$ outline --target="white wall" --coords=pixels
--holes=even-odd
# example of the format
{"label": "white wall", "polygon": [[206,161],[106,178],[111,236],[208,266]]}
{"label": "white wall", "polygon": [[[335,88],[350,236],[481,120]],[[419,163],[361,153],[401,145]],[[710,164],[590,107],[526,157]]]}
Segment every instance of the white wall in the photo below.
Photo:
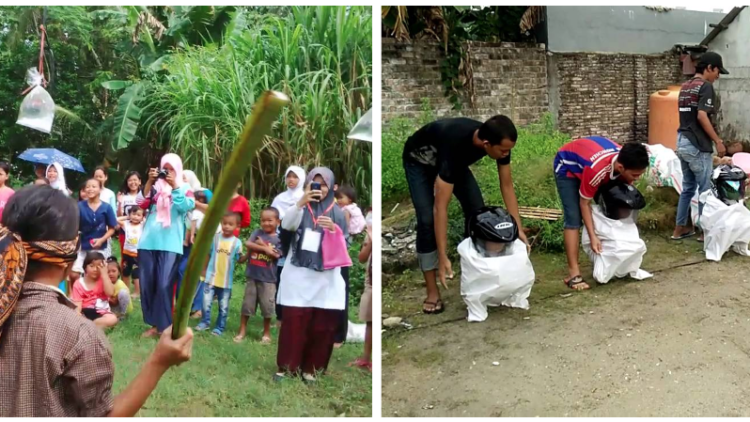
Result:
{"label": "white wall", "polygon": [[672,49],[675,44],[699,44],[711,29],[708,24],[718,24],[726,13],[716,13],[688,10],[672,10],[660,12],[641,6],[547,6],[548,49],[553,52],[604,52],[645,54],[660,53]]}
{"label": "white wall", "polygon": [[718,119],[719,136],[727,140],[734,138],[750,142],[750,86],[750,9],[744,8],[731,24],[714,39],[709,45],[709,49],[722,55],[724,66],[731,74],[722,76],[715,84],[715,89],[720,98],[720,109]]}

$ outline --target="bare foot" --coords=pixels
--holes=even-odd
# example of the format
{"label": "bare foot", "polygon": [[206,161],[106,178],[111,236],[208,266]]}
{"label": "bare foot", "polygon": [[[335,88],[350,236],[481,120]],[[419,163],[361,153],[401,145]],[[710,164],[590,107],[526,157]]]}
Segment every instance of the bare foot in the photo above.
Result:
{"label": "bare foot", "polygon": [[149,338],[154,337],[158,335],[158,331],[157,328],[153,327],[143,333],[141,337],[144,338]]}
{"label": "bare foot", "polygon": [[239,334],[233,338],[233,341],[236,343],[240,343],[244,341],[245,335],[243,334]]}
{"label": "bare foot", "polygon": [[271,344],[272,340],[270,337],[271,336],[266,336],[264,335],[261,340],[261,344]]}
{"label": "bare foot", "polygon": [[333,347],[336,349],[338,349],[342,347],[343,345],[343,343],[334,343]]}
{"label": "bare foot", "polygon": [[201,311],[197,311],[191,314],[190,313],[190,318],[193,319],[201,319],[202,317],[202,313]]}

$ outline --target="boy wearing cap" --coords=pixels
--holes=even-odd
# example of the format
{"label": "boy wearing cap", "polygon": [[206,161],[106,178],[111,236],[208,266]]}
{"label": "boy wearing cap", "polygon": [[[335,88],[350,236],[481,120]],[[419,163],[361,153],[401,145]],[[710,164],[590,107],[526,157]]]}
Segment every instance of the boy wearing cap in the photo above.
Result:
{"label": "boy wearing cap", "polygon": [[[678,101],[680,124],[678,131],[677,154],[681,162],[683,177],[683,187],[678,204],[675,228],[672,237],[674,241],[695,235],[695,231],[687,225],[691,201],[697,189],[701,193],[710,188],[710,177],[713,167],[713,144],[715,144],[718,156],[723,157],[726,152],[723,142],[714,129],[709,116],[715,112],[715,97],[712,83],[718,79],[720,74],[730,73],[723,67],[722,56],[713,52],[706,52],[700,58],[694,77],[682,85]],[[702,204],[698,212],[702,212]]]}

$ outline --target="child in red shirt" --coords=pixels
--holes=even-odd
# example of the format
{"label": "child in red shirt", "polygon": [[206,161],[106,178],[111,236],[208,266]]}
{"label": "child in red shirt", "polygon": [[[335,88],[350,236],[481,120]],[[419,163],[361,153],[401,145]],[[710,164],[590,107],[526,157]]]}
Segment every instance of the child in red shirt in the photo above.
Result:
{"label": "child in red shirt", "polygon": [[249,203],[246,198],[245,198],[239,194],[239,189],[242,185],[238,185],[228,207],[228,212],[238,213],[241,217],[241,221],[239,227],[234,231],[234,236],[239,237],[241,228],[249,227],[251,222],[251,211]]}
{"label": "child in red shirt", "polygon": [[84,262],[84,276],[78,279],[73,286],[71,299],[77,306],[80,313],[89,320],[93,321],[96,326],[102,328],[114,327],[118,323],[118,319],[112,312],[109,303],[109,299],[115,292],[114,284],[109,278],[104,256],[100,252],[94,251],[87,252]]}

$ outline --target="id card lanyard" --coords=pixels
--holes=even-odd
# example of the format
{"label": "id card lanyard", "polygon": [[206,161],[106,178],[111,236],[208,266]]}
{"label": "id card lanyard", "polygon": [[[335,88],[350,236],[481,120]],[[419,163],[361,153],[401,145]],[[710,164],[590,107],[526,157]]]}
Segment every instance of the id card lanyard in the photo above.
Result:
{"label": "id card lanyard", "polygon": [[[315,227],[317,228],[318,220],[315,215],[309,203],[307,205],[307,209],[308,209],[310,213]],[[335,200],[321,215],[323,216],[332,210],[332,209],[336,204]]]}

